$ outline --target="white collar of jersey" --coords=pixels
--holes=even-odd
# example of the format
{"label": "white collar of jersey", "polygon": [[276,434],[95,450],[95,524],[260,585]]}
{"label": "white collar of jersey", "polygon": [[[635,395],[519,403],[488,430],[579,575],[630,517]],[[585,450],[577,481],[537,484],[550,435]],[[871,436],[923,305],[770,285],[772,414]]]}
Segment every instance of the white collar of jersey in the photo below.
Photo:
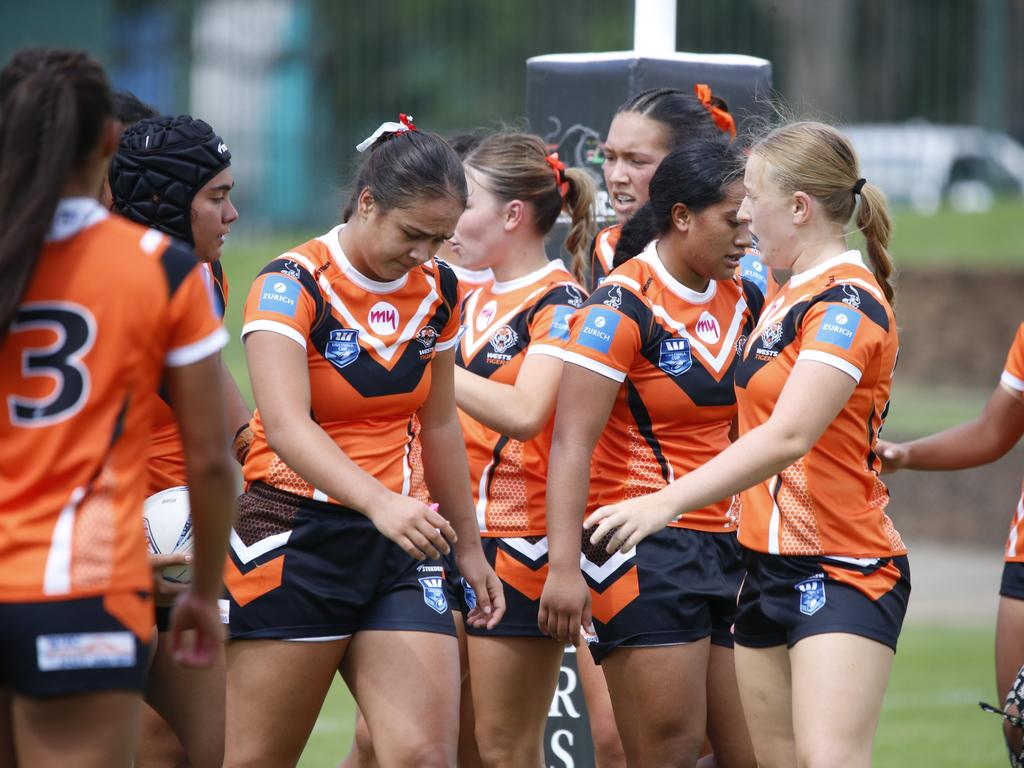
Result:
{"label": "white collar of jersey", "polygon": [[687,287],[674,278],[665,267],[657,251],[658,240],[652,240],[636,258],[650,264],[658,276],[665,284],[672,293],[691,304],[706,304],[714,298],[717,290],[717,281],[711,279],[707,289],[701,293]]}
{"label": "white collar of jersey", "polygon": [[554,259],[543,267],[519,278],[502,282],[494,281],[491,287],[492,294],[501,294],[511,292],[532,285],[546,275],[556,270],[565,270],[565,266],[561,259]]}
{"label": "white collar of jersey", "polygon": [[466,282],[473,285],[479,285],[493,280],[493,274],[490,268],[475,270],[468,269],[445,261],[453,271],[460,282]]}
{"label": "white collar of jersey", "polygon": [[96,199],[88,197],[68,197],[59,200],[50,228],[46,236],[46,241],[55,241],[67,239],[106,218],[110,214]]}
{"label": "white collar of jersey", "polygon": [[345,224],[339,224],[329,232],[317,238],[328,247],[331,256],[342,273],[360,287],[367,291],[377,294],[385,294],[392,293],[402,288],[408,280],[408,272],[396,280],[384,282],[374,280],[360,273],[350,262],[341,247],[338,235]]}
{"label": "white collar of jersey", "polygon": [[841,264],[849,264],[867,268],[861,254],[858,250],[849,250],[835,257],[829,259],[802,272],[793,274],[789,281],[790,286],[796,287],[805,283],[833,268]]}

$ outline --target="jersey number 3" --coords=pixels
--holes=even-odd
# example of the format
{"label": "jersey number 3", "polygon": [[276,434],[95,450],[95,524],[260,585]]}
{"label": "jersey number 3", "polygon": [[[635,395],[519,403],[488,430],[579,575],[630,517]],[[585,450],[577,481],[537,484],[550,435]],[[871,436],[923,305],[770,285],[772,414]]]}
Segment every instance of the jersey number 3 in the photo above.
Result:
{"label": "jersey number 3", "polygon": [[44,376],[54,380],[55,386],[51,394],[40,398],[8,396],[8,411],[12,424],[23,427],[44,427],[70,418],[82,408],[88,397],[90,382],[89,372],[80,359],[92,348],[96,333],[96,323],[91,313],[83,306],[69,302],[32,302],[19,307],[10,329],[11,336],[24,332],[37,331],[49,332],[53,339],[52,343],[42,346],[27,347],[22,351],[21,374],[26,379]]}

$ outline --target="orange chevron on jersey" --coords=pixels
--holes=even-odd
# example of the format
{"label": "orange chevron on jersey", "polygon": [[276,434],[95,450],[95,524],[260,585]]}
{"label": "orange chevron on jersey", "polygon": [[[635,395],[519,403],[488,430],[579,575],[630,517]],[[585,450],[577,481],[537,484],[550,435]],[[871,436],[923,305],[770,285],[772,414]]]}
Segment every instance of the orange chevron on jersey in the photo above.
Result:
{"label": "orange chevron on jersey", "polygon": [[[1001,378],[1001,382],[1005,389],[1024,401],[1024,322],[1019,327],[1009,352]],[[1010,527],[1005,556],[1006,562],[1024,562],[1024,486]]]}
{"label": "orange chevron on jersey", "polygon": [[0,601],[20,602],[85,597],[116,591],[152,589],[141,521],[141,507],[146,486],[144,461],[152,413],[152,397],[165,367],[189,365],[219,351],[228,337],[210,309],[210,301],[191,250],[159,233],[107,213],[94,199],[72,198],[61,201],[46,244],[8,335],[0,341],[0,392],[4,398],[0,426]]}
{"label": "orange chevron on jersey", "polygon": [[622,226],[617,224],[605,228],[599,231],[594,240],[592,249],[590,271],[590,290],[596,289],[613,269],[613,262],[615,249],[620,237]]}
{"label": "orange chevron on jersey", "polygon": [[[243,337],[259,330],[283,335],[306,348],[313,418],[353,461],[391,490],[408,495],[411,488],[410,454],[414,437],[412,418],[427,397],[430,385],[430,364],[435,352],[454,348],[459,328],[456,276],[446,264],[432,260],[394,281],[383,283],[364,277],[349,262],[337,238],[342,225],[269,263],[252,284],[244,310]],[[258,409],[251,423],[254,437],[243,471],[247,484],[258,480],[291,493],[337,503],[299,477],[268,446]]]}
{"label": "orange chevron on jersey", "polygon": [[768,419],[797,360],[811,360],[834,366],[858,382],[851,398],[807,454],[784,471],[742,493],[743,520],[738,538],[746,548],[781,555],[824,555],[865,558],[897,556],[907,551],[885,511],[890,496],[878,476],[880,463],[873,450],[888,408],[891,380],[898,352],[897,328],[890,305],[857,251],[850,251],[792,277],[763,312],[737,368],[736,383],[741,435]]}
{"label": "orange chevron on jersey", "polygon": [[[569,332],[569,316],[585,301],[583,292],[561,261],[555,260],[535,272],[511,281],[489,283],[471,292],[463,304],[462,321],[466,328],[457,350],[457,364],[476,374],[503,384],[514,384],[526,355],[545,354],[560,358]],[[525,443],[500,434],[460,411],[480,529],[484,536],[532,536],[545,534],[545,487],[553,421],[539,434]]]}
{"label": "orange chevron on jersey", "polygon": [[[592,459],[588,511],[600,506],[654,492],[711,459],[729,444],[729,431],[736,412],[733,378],[738,352],[752,328],[764,300],[756,286],[737,277],[711,283],[703,294],[688,289],[669,274],[656,253],[657,240],[638,255],[613,271],[571,321],[572,329],[564,360],[623,383]],[[671,525],[711,532],[734,530],[738,520],[730,498],[687,514]]]}
{"label": "orange chevron on jersey", "polygon": [[[184,453],[174,412],[166,397],[166,392],[161,388],[159,395],[155,394],[153,426],[148,451],[148,485],[150,494],[174,487],[187,485]],[[222,320],[226,308],[228,292],[227,277],[220,262],[202,262],[200,266],[200,273],[210,293],[215,315]]]}

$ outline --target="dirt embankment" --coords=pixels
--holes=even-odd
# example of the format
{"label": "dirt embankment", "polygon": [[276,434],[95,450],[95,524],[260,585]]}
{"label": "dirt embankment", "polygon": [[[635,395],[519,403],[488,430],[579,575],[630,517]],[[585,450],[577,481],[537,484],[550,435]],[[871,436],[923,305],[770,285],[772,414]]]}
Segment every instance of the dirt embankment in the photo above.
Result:
{"label": "dirt embankment", "polygon": [[[1024,319],[1024,272],[979,272],[959,271],[905,271],[899,278],[896,307],[901,346],[897,375],[898,382],[920,386],[934,385],[994,389],[1016,329]],[[951,473],[909,472],[886,477],[893,499],[890,510],[897,527],[911,538],[925,537],[992,547],[996,557],[1005,537],[1021,491],[1021,481],[1024,476],[1024,442],[1003,459],[988,467]]]}

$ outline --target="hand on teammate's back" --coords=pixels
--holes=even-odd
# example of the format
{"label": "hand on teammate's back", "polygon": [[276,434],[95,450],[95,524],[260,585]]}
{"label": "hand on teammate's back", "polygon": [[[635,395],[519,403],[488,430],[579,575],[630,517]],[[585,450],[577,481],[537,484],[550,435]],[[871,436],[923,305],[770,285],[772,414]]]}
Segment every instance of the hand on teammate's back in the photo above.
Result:
{"label": "hand on teammate's back", "polygon": [[896,471],[905,467],[909,457],[909,452],[904,444],[894,443],[879,439],[874,452],[881,458],[882,464],[881,473],[886,474]]}

